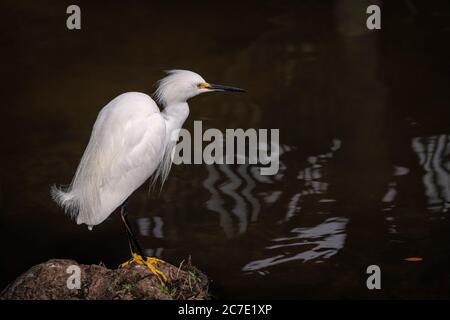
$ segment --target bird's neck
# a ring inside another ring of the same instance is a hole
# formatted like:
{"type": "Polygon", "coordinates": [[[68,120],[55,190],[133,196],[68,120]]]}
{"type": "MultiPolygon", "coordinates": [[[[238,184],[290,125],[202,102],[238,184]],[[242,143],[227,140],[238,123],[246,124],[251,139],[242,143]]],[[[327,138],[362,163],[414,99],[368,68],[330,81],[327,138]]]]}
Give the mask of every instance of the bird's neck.
{"type": "Polygon", "coordinates": [[[187,102],[178,103],[170,104],[165,107],[161,113],[166,121],[166,130],[170,132],[171,131],[176,129],[180,129],[183,125],[189,114],[189,107],[187,102]]]}

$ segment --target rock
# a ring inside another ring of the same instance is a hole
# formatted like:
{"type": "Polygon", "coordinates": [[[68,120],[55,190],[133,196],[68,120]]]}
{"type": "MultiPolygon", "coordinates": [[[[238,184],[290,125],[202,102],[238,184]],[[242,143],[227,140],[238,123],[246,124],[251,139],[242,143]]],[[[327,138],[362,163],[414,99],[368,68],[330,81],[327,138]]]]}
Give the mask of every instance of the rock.
{"type": "Polygon", "coordinates": [[[101,265],[81,265],[72,260],[58,259],[53,259],[44,263],[34,266],[20,276],[0,293],[0,300],[29,300],[33,299],[44,300],[56,299],[69,300],[91,300],[104,299],[111,300],[115,299],[122,300],[145,299],[194,299],[199,300],[208,299],[208,278],[188,261],[187,265],[183,263],[178,267],[167,263],[158,264],[158,268],[169,278],[168,284],[162,285],[158,278],[146,267],[134,264],[113,271],[101,265]],[[75,273],[67,269],[71,266],[78,266],[81,274],[80,289],[69,289],[68,279],[75,273]]]}

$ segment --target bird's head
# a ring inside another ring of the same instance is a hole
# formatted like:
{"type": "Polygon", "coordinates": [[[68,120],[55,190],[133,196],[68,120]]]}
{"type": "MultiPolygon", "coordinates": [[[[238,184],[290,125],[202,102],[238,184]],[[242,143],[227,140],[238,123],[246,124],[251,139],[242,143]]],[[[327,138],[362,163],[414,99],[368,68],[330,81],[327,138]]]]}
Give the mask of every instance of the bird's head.
{"type": "Polygon", "coordinates": [[[216,91],[245,92],[245,90],[238,88],[227,86],[211,84],[207,82],[198,74],[194,72],[186,70],[171,70],[167,72],[167,76],[160,80],[157,85],[157,89],[155,93],[155,97],[158,101],[158,102],[164,106],[171,104],[184,102],[193,97],[202,93],[216,91]]]}

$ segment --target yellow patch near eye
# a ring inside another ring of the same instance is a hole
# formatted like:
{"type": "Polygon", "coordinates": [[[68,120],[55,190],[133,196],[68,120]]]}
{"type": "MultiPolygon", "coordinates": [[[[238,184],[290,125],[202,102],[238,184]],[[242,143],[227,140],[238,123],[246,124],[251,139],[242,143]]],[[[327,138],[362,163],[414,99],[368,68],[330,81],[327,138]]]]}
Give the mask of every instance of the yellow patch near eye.
{"type": "Polygon", "coordinates": [[[210,84],[206,82],[199,84],[197,86],[198,89],[202,89],[207,88],[211,85],[210,84]]]}

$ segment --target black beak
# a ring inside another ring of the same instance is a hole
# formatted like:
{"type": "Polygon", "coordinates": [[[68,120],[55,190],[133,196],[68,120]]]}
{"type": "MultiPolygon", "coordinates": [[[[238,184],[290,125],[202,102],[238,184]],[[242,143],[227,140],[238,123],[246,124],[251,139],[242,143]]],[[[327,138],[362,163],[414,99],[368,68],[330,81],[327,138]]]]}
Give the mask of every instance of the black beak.
{"type": "Polygon", "coordinates": [[[239,88],[228,86],[212,84],[210,84],[208,88],[209,89],[219,91],[237,92],[247,92],[244,90],[239,88]]]}

